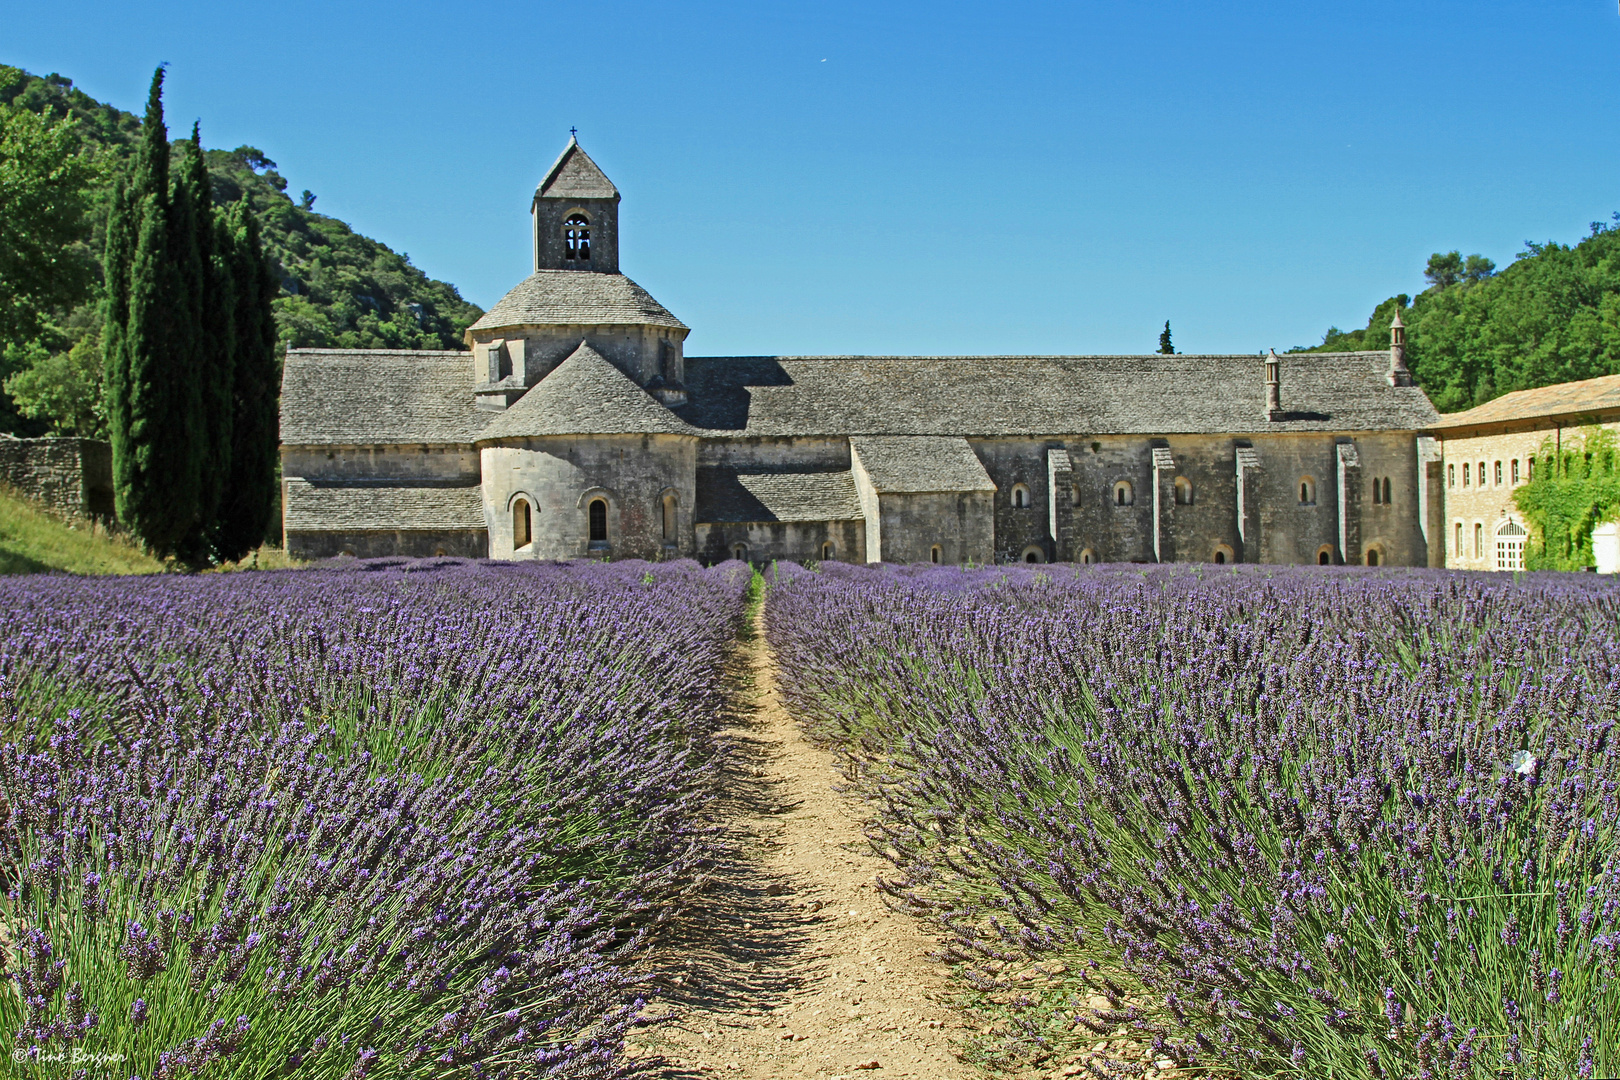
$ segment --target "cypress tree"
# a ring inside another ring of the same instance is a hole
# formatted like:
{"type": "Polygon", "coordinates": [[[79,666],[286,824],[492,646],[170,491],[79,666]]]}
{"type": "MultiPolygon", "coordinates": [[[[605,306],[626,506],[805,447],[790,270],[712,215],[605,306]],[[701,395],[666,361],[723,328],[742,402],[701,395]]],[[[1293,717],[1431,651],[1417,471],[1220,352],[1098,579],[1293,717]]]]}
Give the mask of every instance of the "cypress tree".
{"type": "Polygon", "coordinates": [[[1173,355],[1175,351],[1171,339],[1171,332],[1170,323],[1167,319],[1164,328],[1159,337],[1159,343],[1158,354],[1173,355]]]}
{"type": "Polygon", "coordinates": [[[230,208],[228,223],[234,304],[234,359],[232,452],[223,495],[213,529],[213,546],[220,559],[238,560],[265,541],[276,493],[276,466],[279,441],[277,340],[272,301],[278,288],[262,246],[256,217],[245,196],[230,208]]]}
{"type": "Polygon", "coordinates": [[[229,227],[213,206],[212,185],[201,146],[199,127],[194,124],[185,186],[196,217],[199,278],[195,379],[200,399],[198,519],[181,548],[182,557],[193,563],[206,562],[210,554],[210,537],[230,471],[234,409],[233,379],[236,353],[233,239],[229,227]]]}
{"type": "Polygon", "coordinates": [[[107,369],[109,426],[112,438],[115,502],[119,519],[151,550],[163,556],[175,552],[199,519],[200,396],[196,373],[201,268],[197,250],[196,217],[187,184],[170,185],[170,153],[161,102],[163,68],[154,73],[147,105],[142,142],[109,233],[109,277],[107,369]]]}

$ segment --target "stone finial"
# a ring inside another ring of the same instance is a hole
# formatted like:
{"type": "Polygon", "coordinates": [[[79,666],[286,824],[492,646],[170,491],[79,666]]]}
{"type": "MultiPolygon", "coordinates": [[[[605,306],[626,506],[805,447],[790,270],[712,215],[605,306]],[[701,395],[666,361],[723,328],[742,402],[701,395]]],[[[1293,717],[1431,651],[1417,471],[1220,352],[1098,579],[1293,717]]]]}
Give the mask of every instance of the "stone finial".
{"type": "Polygon", "coordinates": [[[1266,413],[1268,421],[1274,422],[1283,420],[1285,416],[1280,399],[1280,359],[1273,348],[1265,360],[1266,402],[1266,413]]]}
{"type": "Polygon", "coordinates": [[[1405,324],[1401,318],[1400,308],[1397,306],[1391,326],[1390,365],[1388,380],[1392,386],[1413,386],[1413,377],[1406,364],[1405,356],[1406,350],[1405,324]]]}

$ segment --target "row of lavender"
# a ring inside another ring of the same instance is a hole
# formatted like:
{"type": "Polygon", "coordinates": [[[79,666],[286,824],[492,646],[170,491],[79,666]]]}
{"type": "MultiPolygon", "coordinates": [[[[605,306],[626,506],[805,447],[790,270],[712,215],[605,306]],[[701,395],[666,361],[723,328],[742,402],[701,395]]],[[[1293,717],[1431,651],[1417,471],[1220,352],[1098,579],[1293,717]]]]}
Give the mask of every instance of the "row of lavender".
{"type": "Polygon", "coordinates": [[[833,742],[876,808],[873,840],[898,866],[891,895],[948,931],[949,952],[983,1007],[1000,1010],[1006,1030],[993,1052],[1082,1053],[1098,1076],[1127,1074],[1164,1059],[1253,1075],[1405,1077],[1585,1077],[1620,1074],[1620,752],[1614,730],[1620,703],[1620,591],[1584,578],[1532,577],[1520,583],[1431,572],[1146,569],[874,570],[825,566],[820,574],[784,568],[767,602],[767,625],[793,706],[815,732],[833,742]]]}
{"type": "Polygon", "coordinates": [[[76,1068],[137,1077],[617,1076],[623,1036],[639,1009],[640,977],[628,970],[655,930],[690,898],[713,846],[706,815],[718,770],[713,735],[723,657],[744,610],[750,572],[738,564],[522,566],[378,559],[354,570],[150,579],[13,578],[0,589],[0,950],[0,1025],[33,1076],[70,1075],[76,1068]]]}

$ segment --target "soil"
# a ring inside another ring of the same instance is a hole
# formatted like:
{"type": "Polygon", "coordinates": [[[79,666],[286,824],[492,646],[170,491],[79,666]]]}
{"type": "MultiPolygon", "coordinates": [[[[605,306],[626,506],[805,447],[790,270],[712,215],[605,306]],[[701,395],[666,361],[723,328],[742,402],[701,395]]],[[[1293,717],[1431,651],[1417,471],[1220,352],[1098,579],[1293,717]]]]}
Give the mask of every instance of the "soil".
{"type": "Polygon", "coordinates": [[[837,1078],[926,1077],[946,1080],[982,1076],[955,1053],[967,1030],[950,1007],[946,968],[928,956],[940,946],[917,920],[889,911],[872,883],[889,866],[870,850],[863,835],[863,804],[840,791],[841,777],[832,754],[809,743],[780,702],[775,665],[757,616],[752,634],[742,639],[731,675],[735,689],[720,814],[730,855],[716,867],[702,909],[661,949],[656,966],[667,972],[644,1016],[665,1021],[638,1030],[628,1050],[662,1078],[837,1078]]]}

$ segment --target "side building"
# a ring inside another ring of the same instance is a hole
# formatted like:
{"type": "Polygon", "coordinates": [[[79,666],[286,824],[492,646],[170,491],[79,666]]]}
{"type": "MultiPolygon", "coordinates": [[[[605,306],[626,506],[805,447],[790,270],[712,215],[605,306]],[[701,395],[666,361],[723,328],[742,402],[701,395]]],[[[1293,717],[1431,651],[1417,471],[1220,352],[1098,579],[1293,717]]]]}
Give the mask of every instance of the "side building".
{"type": "Polygon", "coordinates": [[[1580,438],[1582,429],[1596,426],[1620,433],[1620,374],[1508,393],[1471,410],[1441,416],[1431,428],[1440,445],[1445,502],[1445,566],[1469,570],[1522,570],[1531,529],[1514,502],[1514,490],[1533,479],[1537,455],[1568,449],[1571,438],[1580,438]]]}
{"type": "Polygon", "coordinates": [[[1439,460],[1424,432],[1438,417],[1407,371],[1400,326],[1388,352],[1254,356],[685,357],[686,326],[618,269],[618,190],[574,141],[543,178],[531,203],[534,271],[467,331],[467,353],[289,350],[285,367],[282,420],[285,527],[289,550],[304,557],[438,553],[520,559],[603,557],[934,562],[1169,561],[1432,565],[1440,560],[1439,460]]]}

